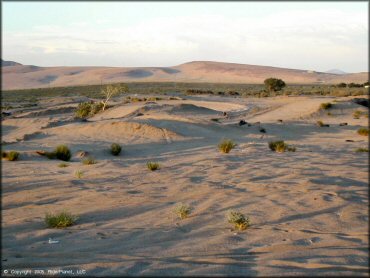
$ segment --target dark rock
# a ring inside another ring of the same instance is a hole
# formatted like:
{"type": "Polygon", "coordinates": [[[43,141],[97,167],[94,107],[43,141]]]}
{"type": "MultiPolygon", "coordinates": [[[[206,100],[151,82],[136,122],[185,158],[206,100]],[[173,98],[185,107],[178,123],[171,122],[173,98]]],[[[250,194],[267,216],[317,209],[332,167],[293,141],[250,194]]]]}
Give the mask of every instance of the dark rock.
{"type": "Polygon", "coordinates": [[[2,116],[11,116],[11,112],[2,112],[2,116]]]}
{"type": "Polygon", "coordinates": [[[240,120],[239,122],[239,126],[241,126],[247,124],[247,122],[243,120],[240,120]]]}
{"type": "Polygon", "coordinates": [[[259,131],[262,133],[266,133],[266,130],[264,128],[260,128],[259,131]]]}
{"type": "Polygon", "coordinates": [[[369,107],[369,99],[363,98],[353,98],[352,101],[353,102],[360,105],[367,107],[369,107]]]}
{"type": "Polygon", "coordinates": [[[136,114],[136,116],[143,116],[144,114],[139,112],[139,113],[136,114]]]}
{"type": "Polygon", "coordinates": [[[346,142],[354,142],[354,140],[351,140],[347,139],[346,142]]]}
{"type": "Polygon", "coordinates": [[[281,123],[284,121],[280,119],[276,120],[281,123]]]}

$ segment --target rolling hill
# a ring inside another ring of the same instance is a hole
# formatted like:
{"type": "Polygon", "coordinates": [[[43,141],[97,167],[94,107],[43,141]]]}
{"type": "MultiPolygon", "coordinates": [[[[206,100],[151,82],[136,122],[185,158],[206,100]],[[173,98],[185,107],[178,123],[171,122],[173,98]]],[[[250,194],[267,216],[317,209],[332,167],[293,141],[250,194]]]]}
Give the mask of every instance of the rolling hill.
{"type": "Polygon", "coordinates": [[[105,83],[124,82],[183,82],[228,83],[261,84],[267,78],[271,77],[280,78],[289,84],[313,84],[317,83],[332,84],[343,82],[365,83],[368,79],[368,72],[337,75],[337,74],[303,70],[253,65],[206,61],[194,61],[171,67],[41,67],[30,65],[24,65],[14,62],[2,61],[2,90],[22,89],[65,86],[80,85],[89,85],[105,83]]]}

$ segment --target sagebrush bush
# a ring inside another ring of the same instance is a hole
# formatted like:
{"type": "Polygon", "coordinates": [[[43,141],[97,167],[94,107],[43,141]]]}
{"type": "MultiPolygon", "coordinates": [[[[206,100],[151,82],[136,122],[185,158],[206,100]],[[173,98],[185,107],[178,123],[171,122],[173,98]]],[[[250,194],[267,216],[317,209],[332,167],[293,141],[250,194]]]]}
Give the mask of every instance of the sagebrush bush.
{"type": "Polygon", "coordinates": [[[117,156],[121,153],[121,146],[119,144],[115,143],[114,142],[111,146],[111,149],[110,150],[112,155],[117,156]]]}
{"type": "Polygon", "coordinates": [[[320,119],[318,122],[317,120],[317,125],[321,127],[323,127],[325,125],[320,119]]]}
{"type": "Polygon", "coordinates": [[[78,118],[86,119],[87,118],[93,116],[103,110],[104,104],[100,102],[85,102],[79,104],[75,113],[75,116],[78,118]]]}
{"type": "Polygon", "coordinates": [[[81,179],[83,175],[83,172],[80,170],[76,170],[75,175],[77,178],[81,179]]]}
{"type": "Polygon", "coordinates": [[[330,103],[321,103],[320,108],[324,110],[330,109],[333,105],[330,103]]]}
{"type": "Polygon", "coordinates": [[[67,146],[63,145],[58,145],[60,146],[57,146],[54,152],[56,158],[60,160],[67,161],[69,161],[71,157],[71,152],[67,146]]]}
{"type": "Polygon", "coordinates": [[[249,218],[244,216],[242,213],[235,211],[229,211],[227,215],[228,222],[234,225],[234,228],[239,230],[243,230],[247,229],[250,225],[251,223],[249,218]]]}
{"type": "Polygon", "coordinates": [[[368,136],[369,134],[369,129],[367,128],[361,128],[357,130],[357,133],[360,135],[364,136],[368,136]]]}
{"type": "Polygon", "coordinates": [[[273,141],[268,143],[269,148],[273,151],[281,153],[287,151],[295,152],[297,148],[290,146],[283,141],[273,141]]]}
{"type": "Polygon", "coordinates": [[[97,163],[97,162],[93,157],[89,156],[89,157],[84,158],[82,161],[83,164],[86,165],[92,165],[97,163]]]}
{"type": "Polygon", "coordinates": [[[2,152],[2,158],[4,158],[10,161],[14,161],[18,160],[19,156],[19,152],[13,151],[9,151],[11,152],[2,152]]]}
{"type": "Polygon", "coordinates": [[[159,164],[155,162],[147,162],[147,166],[149,170],[154,171],[159,169],[159,164]]]}
{"type": "Polygon", "coordinates": [[[45,222],[48,228],[63,228],[71,226],[76,222],[77,218],[77,217],[67,212],[63,212],[55,214],[47,213],[45,216],[45,222]]]}
{"type": "Polygon", "coordinates": [[[356,152],[369,152],[369,149],[367,148],[358,148],[357,147],[356,152]]]}
{"type": "Polygon", "coordinates": [[[219,150],[224,153],[228,153],[234,148],[235,148],[236,145],[232,140],[226,139],[222,141],[221,141],[218,146],[219,150]]]}
{"type": "Polygon", "coordinates": [[[69,166],[69,164],[65,163],[61,163],[57,165],[59,166],[57,167],[64,168],[69,166]]]}
{"type": "Polygon", "coordinates": [[[184,204],[180,204],[175,208],[175,212],[179,217],[180,219],[184,219],[188,217],[192,210],[193,209],[189,206],[184,204]]]}

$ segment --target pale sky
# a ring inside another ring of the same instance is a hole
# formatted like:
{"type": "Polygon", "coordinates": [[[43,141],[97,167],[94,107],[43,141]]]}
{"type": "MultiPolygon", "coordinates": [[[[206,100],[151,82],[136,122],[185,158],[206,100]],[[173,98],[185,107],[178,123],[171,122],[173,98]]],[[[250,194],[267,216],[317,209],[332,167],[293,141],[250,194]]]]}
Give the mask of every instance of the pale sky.
{"type": "Polygon", "coordinates": [[[2,1],[2,59],[40,66],[172,66],[191,61],[216,61],[322,71],[333,69],[340,69],[349,72],[368,71],[368,1],[349,2],[181,2],[10,2],[2,1]]]}

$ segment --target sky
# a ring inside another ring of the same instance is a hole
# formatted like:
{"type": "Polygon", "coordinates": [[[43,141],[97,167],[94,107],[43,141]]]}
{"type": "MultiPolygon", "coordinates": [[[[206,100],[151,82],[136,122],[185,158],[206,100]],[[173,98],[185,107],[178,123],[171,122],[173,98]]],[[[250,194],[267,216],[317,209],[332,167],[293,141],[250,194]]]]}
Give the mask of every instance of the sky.
{"type": "Polygon", "coordinates": [[[115,66],[119,67],[152,66],[173,66],[192,61],[215,61],[321,71],[340,69],[347,72],[355,72],[368,71],[368,16],[368,1],[350,2],[154,2],[12,2],[2,1],[2,59],[40,66],[115,66]]]}

